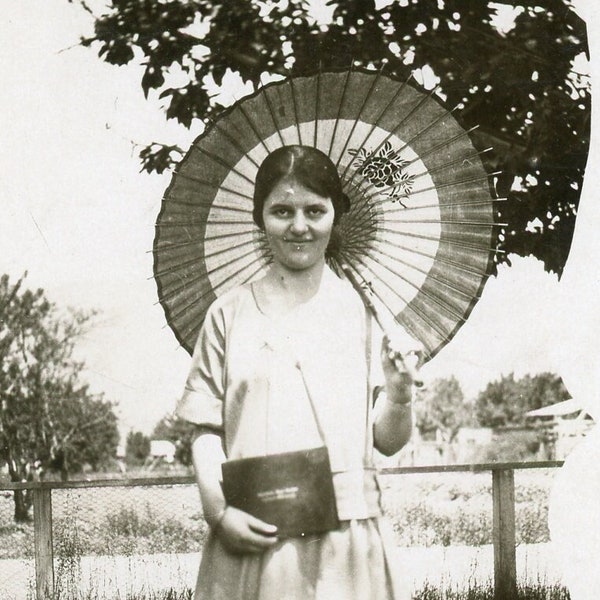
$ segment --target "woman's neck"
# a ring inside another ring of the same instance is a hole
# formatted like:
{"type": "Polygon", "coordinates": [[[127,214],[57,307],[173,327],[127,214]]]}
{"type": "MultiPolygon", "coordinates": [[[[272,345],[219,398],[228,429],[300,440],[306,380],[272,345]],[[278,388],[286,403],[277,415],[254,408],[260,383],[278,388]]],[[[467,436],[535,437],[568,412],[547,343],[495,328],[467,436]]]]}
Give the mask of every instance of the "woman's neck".
{"type": "Polygon", "coordinates": [[[261,309],[272,315],[284,313],[310,300],[317,292],[320,286],[325,266],[324,262],[307,269],[298,271],[290,270],[277,264],[273,264],[264,279],[258,283],[261,309]]]}

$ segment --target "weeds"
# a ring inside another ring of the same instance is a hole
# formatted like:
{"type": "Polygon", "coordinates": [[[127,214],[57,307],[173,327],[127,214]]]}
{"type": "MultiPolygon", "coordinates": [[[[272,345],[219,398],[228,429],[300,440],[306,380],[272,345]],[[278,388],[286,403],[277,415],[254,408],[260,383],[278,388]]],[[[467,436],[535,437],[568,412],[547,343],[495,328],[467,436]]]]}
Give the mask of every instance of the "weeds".
{"type": "MultiPolygon", "coordinates": [[[[494,590],[492,586],[486,585],[470,584],[468,589],[461,589],[454,587],[450,587],[443,589],[426,583],[424,587],[417,591],[413,596],[413,600],[494,600],[494,590]]],[[[560,585],[526,584],[517,586],[517,595],[516,600],[570,600],[570,596],[568,590],[560,585]]]]}

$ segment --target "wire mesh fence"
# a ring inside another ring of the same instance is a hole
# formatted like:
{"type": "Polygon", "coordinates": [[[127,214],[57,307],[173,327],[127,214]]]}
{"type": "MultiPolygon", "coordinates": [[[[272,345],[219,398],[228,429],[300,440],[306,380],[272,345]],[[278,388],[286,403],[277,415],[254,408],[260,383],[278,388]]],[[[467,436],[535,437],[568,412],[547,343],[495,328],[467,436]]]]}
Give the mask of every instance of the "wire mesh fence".
{"type": "MultiPolygon", "coordinates": [[[[201,549],[207,534],[207,526],[202,516],[198,491],[191,477],[165,479],[34,484],[31,493],[45,492],[50,503],[37,515],[44,523],[14,523],[13,490],[0,490],[0,600],[33,600],[44,576],[54,590],[52,600],[185,600],[194,588],[201,549]],[[50,574],[39,573],[44,557],[38,545],[45,534],[50,542],[50,574]]],[[[497,466],[479,465],[480,469],[466,468],[455,472],[435,467],[420,473],[418,468],[400,469],[380,476],[385,511],[392,525],[398,550],[398,565],[412,561],[412,577],[431,580],[431,564],[438,564],[437,572],[455,578],[494,578],[494,495],[498,493],[489,472],[497,466]]],[[[554,469],[528,469],[517,472],[514,500],[517,545],[538,545],[548,541],[546,518],[548,494],[554,469]]]]}
{"type": "MultiPolygon", "coordinates": [[[[175,589],[184,596],[194,585],[200,551],[207,532],[207,526],[202,516],[197,488],[191,481],[187,483],[148,484],[127,482],[112,482],[107,486],[95,482],[83,487],[67,487],[63,484],[52,490],[50,531],[52,544],[54,599],[79,600],[163,598],[175,589]]],[[[6,490],[0,497],[0,600],[29,600],[36,597],[36,575],[34,529],[35,512],[31,522],[20,524],[14,523],[13,492],[6,490]]]]}

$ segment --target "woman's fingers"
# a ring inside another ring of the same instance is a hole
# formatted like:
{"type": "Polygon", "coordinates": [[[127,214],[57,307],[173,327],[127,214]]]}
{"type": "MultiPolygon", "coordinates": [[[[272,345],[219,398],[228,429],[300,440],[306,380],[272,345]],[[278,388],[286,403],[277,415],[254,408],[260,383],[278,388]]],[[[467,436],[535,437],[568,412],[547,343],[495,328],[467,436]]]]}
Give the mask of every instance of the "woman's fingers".
{"type": "Polygon", "coordinates": [[[390,334],[384,336],[383,343],[390,353],[397,354],[404,357],[415,356],[420,357],[423,353],[423,345],[409,335],[402,328],[398,328],[390,334]]]}
{"type": "Polygon", "coordinates": [[[234,552],[253,553],[262,552],[271,546],[277,543],[278,539],[276,536],[277,528],[260,520],[245,512],[232,507],[228,507],[217,531],[221,539],[228,549],[234,552]]]}
{"type": "Polygon", "coordinates": [[[251,530],[263,536],[271,537],[276,536],[277,532],[277,527],[271,524],[269,524],[251,515],[247,515],[248,517],[248,525],[251,530]]]}
{"type": "Polygon", "coordinates": [[[419,388],[423,385],[418,370],[422,363],[422,354],[414,350],[402,353],[393,347],[390,343],[389,337],[385,336],[382,341],[381,353],[381,357],[383,372],[386,379],[386,384],[390,387],[396,387],[406,384],[404,377],[408,377],[411,382],[419,388]]]}

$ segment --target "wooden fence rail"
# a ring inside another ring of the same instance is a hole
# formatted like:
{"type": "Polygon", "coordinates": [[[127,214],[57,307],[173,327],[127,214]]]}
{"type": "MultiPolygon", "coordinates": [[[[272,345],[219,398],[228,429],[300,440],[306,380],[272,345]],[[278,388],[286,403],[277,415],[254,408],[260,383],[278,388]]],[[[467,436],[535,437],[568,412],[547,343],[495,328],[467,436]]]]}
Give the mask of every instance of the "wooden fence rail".
{"type": "MultiPolygon", "coordinates": [[[[562,461],[545,461],[543,462],[511,463],[489,463],[481,464],[383,468],[379,471],[384,475],[461,472],[479,473],[492,472],[493,529],[494,567],[494,600],[516,600],[516,539],[514,489],[514,471],[524,469],[553,468],[562,466],[562,461]]],[[[33,498],[36,587],[36,600],[52,600],[54,587],[54,561],[52,531],[52,490],[57,489],[78,489],[82,488],[186,485],[195,484],[194,477],[170,477],[58,482],[28,482],[4,484],[0,486],[0,490],[32,490],[33,498]]]]}

